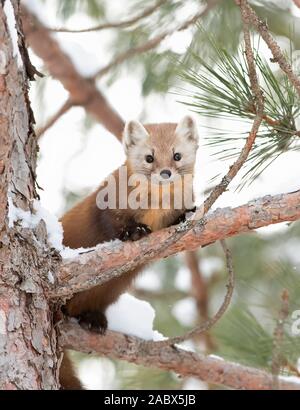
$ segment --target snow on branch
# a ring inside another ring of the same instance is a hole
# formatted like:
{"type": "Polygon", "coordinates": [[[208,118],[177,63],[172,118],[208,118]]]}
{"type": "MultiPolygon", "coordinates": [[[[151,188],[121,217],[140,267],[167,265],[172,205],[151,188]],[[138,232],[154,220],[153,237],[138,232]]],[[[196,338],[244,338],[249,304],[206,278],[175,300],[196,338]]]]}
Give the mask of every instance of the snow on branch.
{"type": "MultiPolygon", "coordinates": [[[[206,382],[224,386],[235,389],[262,390],[272,390],[273,376],[265,371],[226,361],[216,357],[204,355],[188,351],[176,346],[156,346],[152,343],[136,337],[122,334],[117,332],[107,331],[105,335],[99,335],[85,330],[76,323],[71,321],[67,321],[58,325],[59,339],[60,347],[67,348],[87,353],[97,353],[106,357],[123,360],[140,365],[173,371],[183,376],[187,376],[196,377],[206,382]]],[[[299,390],[300,386],[300,379],[295,377],[279,377],[278,382],[280,390],[299,390]]]]}
{"type": "Polygon", "coordinates": [[[186,250],[194,250],[201,246],[205,246],[222,239],[262,227],[287,221],[294,221],[300,219],[300,190],[295,192],[271,196],[271,195],[259,198],[239,207],[218,209],[201,219],[190,229],[185,223],[155,232],[136,242],[124,242],[116,241],[111,243],[98,245],[95,250],[70,259],[65,259],[61,264],[56,282],[56,286],[49,290],[49,297],[53,298],[70,297],[75,293],[85,290],[104,283],[123,274],[141,264],[173,255],[186,250]],[[178,232],[180,235],[178,240],[169,246],[162,247],[162,243],[168,243],[169,239],[174,237],[178,232]],[[187,234],[181,236],[186,230],[187,234]]]}

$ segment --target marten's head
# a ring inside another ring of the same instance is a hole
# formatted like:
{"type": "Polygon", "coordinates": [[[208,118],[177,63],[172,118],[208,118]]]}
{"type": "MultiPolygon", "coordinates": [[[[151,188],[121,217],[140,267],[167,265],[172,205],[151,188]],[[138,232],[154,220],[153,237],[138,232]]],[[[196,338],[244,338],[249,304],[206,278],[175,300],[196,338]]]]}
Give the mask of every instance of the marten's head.
{"type": "Polygon", "coordinates": [[[126,123],[124,131],[123,141],[129,167],[131,172],[144,175],[148,177],[153,176],[165,181],[172,181],[177,175],[193,174],[196,155],[198,144],[198,135],[195,121],[191,117],[186,116],[177,124],[171,123],[151,124],[143,125],[137,121],[130,121],[126,123]]]}

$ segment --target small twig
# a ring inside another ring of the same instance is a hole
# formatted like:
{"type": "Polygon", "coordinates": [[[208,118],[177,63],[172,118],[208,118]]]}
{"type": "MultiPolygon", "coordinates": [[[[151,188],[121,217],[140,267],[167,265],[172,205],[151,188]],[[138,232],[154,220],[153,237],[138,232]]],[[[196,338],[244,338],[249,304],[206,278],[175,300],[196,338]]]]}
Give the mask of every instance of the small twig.
{"type": "Polygon", "coordinates": [[[285,72],[288,78],[295,88],[300,96],[300,80],[297,76],[293,71],[291,66],[285,57],[281,49],[277,43],[271,35],[269,31],[266,23],[259,19],[256,13],[251,7],[246,0],[236,0],[239,5],[244,16],[247,22],[252,23],[264,40],[272,53],[273,57],[272,61],[278,63],[283,72],[285,72]]]}
{"type": "MultiPolygon", "coordinates": [[[[159,368],[175,372],[183,376],[196,377],[204,381],[218,385],[223,385],[234,389],[251,390],[270,390],[272,386],[272,375],[262,370],[249,367],[217,358],[187,351],[180,348],[175,349],[171,346],[165,346],[161,348],[155,345],[151,346],[143,340],[136,337],[116,332],[108,331],[103,336],[83,329],[78,323],[68,321],[57,326],[59,337],[59,345],[63,348],[67,348],[85,353],[95,353],[118,360],[124,360],[128,362],[149,367],[159,368]]],[[[299,390],[299,382],[294,378],[292,379],[280,378],[280,389],[290,389],[299,390]]]]}
{"type": "MultiPolygon", "coordinates": [[[[200,320],[206,321],[209,317],[208,304],[208,285],[205,280],[199,267],[199,259],[197,251],[187,251],[185,254],[185,258],[186,264],[190,272],[191,278],[191,289],[190,293],[194,298],[196,302],[198,312],[198,316],[200,320]]],[[[212,351],[215,345],[210,334],[207,332],[200,336],[205,344],[206,351],[212,351]]]]}
{"type": "Polygon", "coordinates": [[[232,257],[231,253],[229,249],[226,245],[225,240],[220,241],[226,257],[226,264],[229,274],[227,286],[227,291],[222,304],[214,316],[185,334],[181,336],[178,336],[161,341],[154,341],[144,342],[149,345],[153,345],[162,347],[168,345],[173,345],[181,343],[196,336],[198,336],[212,328],[220,319],[226,311],[230,303],[233,293],[234,289],[235,277],[233,268],[232,257]]]}
{"type": "Polygon", "coordinates": [[[125,51],[126,52],[121,53],[112,59],[112,61],[110,62],[96,73],[93,78],[99,78],[105,75],[110,69],[139,54],[143,53],[152,49],[156,47],[166,38],[176,32],[182,31],[186,29],[190,26],[196,23],[199,19],[207,14],[220,0],[212,0],[208,2],[204,10],[198,11],[198,12],[175,28],[165,31],[143,44],[125,51]]]}
{"type": "MultiPolygon", "coordinates": [[[[68,321],[57,326],[59,337],[59,345],[63,348],[67,348],[85,353],[95,353],[118,360],[124,360],[128,362],[149,367],[159,368],[175,372],[183,376],[196,377],[206,382],[229,387],[234,389],[251,390],[270,390],[272,386],[272,375],[262,370],[249,367],[217,358],[187,351],[180,348],[175,349],[171,346],[165,346],[161,348],[155,345],[151,346],[143,340],[136,337],[116,332],[108,331],[103,335],[99,335],[83,329],[78,323],[68,321]]],[[[288,390],[290,389],[299,390],[299,382],[294,378],[292,379],[280,378],[280,388],[288,390]]]]}
{"type": "Polygon", "coordinates": [[[280,372],[280,370],[285,361],[281,351],[284,334],[284,325],[287,318],[289,314],[289,294],[287,289],[283,289],[281,296],[281,306],[276,326],[274,332],[273,353],[272,360],[273,390],[279,390],[279,381],[278,377],[280,372]]]}
{"type": "Polygon", "coordinates": [[[71,99],[68,99],[58,110],[57,112],[50,117],[47,121],[44,126],[41,127],[36,130],[36,134],[37,138],[39,138],[50,128],[66,113],[74,106],[74,104],[71,99]]]}
{"type": "Polygon", "coordinates": [[[56,28],[50,28],[49,30],[54,32],[77,33],[85,33],[90,32],[99,31],[112,28],[126,28],[149,16],[155,12],[160,6],[164,4],[168,0],[158,0],[157,2],[144,10],[140,13],[135,16],[123,21],[117,22],[109,22],[102,24],[97,25],[93,27],[82,29],[78,29],[56,28]]]}

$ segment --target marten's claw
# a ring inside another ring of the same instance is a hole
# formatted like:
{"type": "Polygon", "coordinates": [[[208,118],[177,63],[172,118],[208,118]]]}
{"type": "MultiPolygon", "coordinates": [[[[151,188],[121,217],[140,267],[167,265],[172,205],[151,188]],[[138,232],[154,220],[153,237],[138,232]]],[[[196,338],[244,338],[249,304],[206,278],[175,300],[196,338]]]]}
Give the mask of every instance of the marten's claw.
{"type": "Polygon", "coordinates": [[[86,311],[78,316],[78,321],[81,326],[85,329],[95,333],[101,334],[105,334],[107,327],[107,321],[106,317],[104,313],[100,311],[86,311]]]}
{"type": "Polygon", "coordinates": [[[138,225],[131,226],[124,230],[120,236],[120,240],[125,241],[129,240],[134,241],[138,240],[152,232],[149,226],[148,226],[144,224],[136,224],[138,225]]]}

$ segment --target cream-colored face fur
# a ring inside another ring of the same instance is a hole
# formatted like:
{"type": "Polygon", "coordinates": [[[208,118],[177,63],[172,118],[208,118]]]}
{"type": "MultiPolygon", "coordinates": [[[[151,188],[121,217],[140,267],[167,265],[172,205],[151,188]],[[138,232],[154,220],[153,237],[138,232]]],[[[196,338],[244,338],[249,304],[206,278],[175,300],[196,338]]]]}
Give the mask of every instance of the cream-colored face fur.
{"type": "Polygon", "coordinates": [[[198,135],[195,122],[191,117],[186,116],[177,124],[169,123],[153,124],[143,125],[137,121],[130,121],[126,123],[124,131],[123,141],[124,147],[131,170],[134,173],[142,174],[148,177],[153,176],[160,177],[162,171],[166,170],[171,172],[170,181],[177,175],[193,174],[196,155],[198,144],[198,135]],[[174,154],[179,154],[181,158],[177,162],[174,158],[174,154]],[[147,157],[149,161],[149,155],[154,159],[152,163],[147,162],[147,157]]]}

